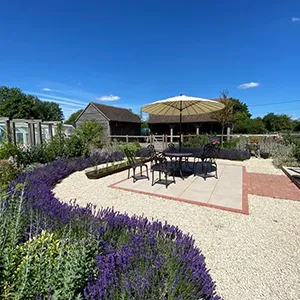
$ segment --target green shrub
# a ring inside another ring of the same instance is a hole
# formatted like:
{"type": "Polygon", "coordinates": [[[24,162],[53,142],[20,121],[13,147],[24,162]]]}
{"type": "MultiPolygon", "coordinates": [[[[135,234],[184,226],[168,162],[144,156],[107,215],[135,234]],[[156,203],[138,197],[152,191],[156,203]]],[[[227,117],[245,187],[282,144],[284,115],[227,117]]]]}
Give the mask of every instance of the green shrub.
{"type": "Polygon", "coordinates": [[[293,154],[293,155],[298,162],[299,164],[300,162],[300,144],[296,145],[295,145],[292,152],[293,154]]]}
{"type": "Polygon", "coordinates": [[[24,210],[24,203],[22,198],[17,199],[11,196],[8,199],[7,195],[0,199],[0,270],[0,299],[23,299],[14,297],[11,293],[11,283],[15,269],[14,264],[16,257],[16,251],[18,243],[24,238],[24,234],[26,231],[29,212],[24,210]]]}
{"type": "Polygon", "coordinates": [[[299,164],[294,156],[290,155],[286,155],[282,156],[277,156],[273,158],[273,163],[275,167],[280,168],[283,166],[291,167],[295,167],[295,166],[299,165],[299,164]]]}
{"type": "Polygon", "coordinates": [[[80,128],[75,131],[75,134],[82,140],[84,147],[84,155],[89,155],[92,151],[92,150],[96,148],[100,148],[101,149],[103,145],[103,140],[102,142],[103,136],[103,127],[94,120],[86,122],[80,127],[80,128]]]}
{"type": "Polygon", "coordinates": [[[76,241],[67,234],[63,238],[59,238],[57,233],[42,231],[40,235],[32,238],[23,244],[17,246],[16,249],[14,265],[13,280],[10,284],[10,292],[19,299],[35,299],[37,294],[44,299],[51,293],[55,299],[74,299],[79,293],[83,286],[91,268],[94,264],[94,255],[91,254],[86,240],[80,240],[76,241]],[[49,286],[52,289],[49,291],[49,286]]]}
{"type": "Polygon", "coordinates": [[[76,135],[72,135],[71,137],[66,140],[66,146],[65,153],[68,158],[77,157],[83,156],[85,149],[85,147],[84,142],[80,136],[76,135]]]}
{"type": "Polygon", "coordinates": [[[111,141],[104,144],[102,148],[103,152],[121,152],[120,145],[121,147],[121,143],[120,143],[115,139],[111,141]]]}
{"type": "Polygon", "coordinates": [[[56,131],[54,136],[51,139],[47,146],[47,157],[49,161],[51,161],[58,157],[65,157],[66,155],[66,136],[64,132],[62,124],[58,124],[56,127],[56,131]]]}
{"type": "Polygon", "coordinates": [[[6,160],[1,160],[0,163],[0,185],[4,185],[15,179],[16,177],[20,172],[18,168],[8,161],[6,160]]]}
{"type": "Polygon", "coordinates": [[[44,164],[53,160],[52,158],[53,158],[48,149],[48,144],[44,143],[42,144],[33,146],[22,150],[17,157],[17,161],[19,165],[25,167],[29,165],[38,163],[40,164],[44,164]]]}
{"type": "Polygon", "coordinates": [[[11,142],[5,141],[0,144],[0,160],[7,159],[8,159],[11,157],[15,158],[19,156],[21,151],[20,147],[16,145],[15,145],[11,142]]]}
{"type": "Polygon", "coordinates": [[[225,149],[236,149],[239,147],[237,146],[240,138],[236,137],[232,138],[230,140],[224,141],[222,147],[225,149]]]}
{"type": "Polygon", "coordinates": [[[138,141],[134,141],[134,142],[121,144],[120,147],[120,149],[123,153],[125,150],[129,150],[130,152],[134,153],[138,152],[136,151],[142,148],[141,147],[138,141]]]}
{"type": "Polygon", "coordinates": [[[188,147],[186,148],[193,147],[200,147],[205,145],[206,144],[210,143],[210,140],[208,136],[206,135],[199,135],[190,137],[183,143],[184,147],[188,147]]]}

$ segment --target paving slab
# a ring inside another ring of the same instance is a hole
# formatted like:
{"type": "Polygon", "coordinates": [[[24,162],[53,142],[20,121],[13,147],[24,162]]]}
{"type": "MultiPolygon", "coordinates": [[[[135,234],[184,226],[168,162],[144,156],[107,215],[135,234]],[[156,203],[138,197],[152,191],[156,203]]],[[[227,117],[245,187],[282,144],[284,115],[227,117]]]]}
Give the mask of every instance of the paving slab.
{"type": "Polygon", "coordinates": [[[215,178],[215,174],[213,171],[208,178],[204,179],[203,174],[197,175],[191,174],[183,179],[179,177],[175,177],[176,183],[171,183],[166,189],[165,185],[157,183],[152,186],[151,180],[143,179],[133,182],[132,178],[123,180],[110,186],[112,187],[134,192],[141,193],[173,200],[186,202],[191,204],[207,206],[242,213],[248,213],[248,206],[245,208],[245,196],[247,199],[247,193],[243,193],[243,176],[244,172],[242,166],[234,165],[218,164],[218,178],[215,178]]]}

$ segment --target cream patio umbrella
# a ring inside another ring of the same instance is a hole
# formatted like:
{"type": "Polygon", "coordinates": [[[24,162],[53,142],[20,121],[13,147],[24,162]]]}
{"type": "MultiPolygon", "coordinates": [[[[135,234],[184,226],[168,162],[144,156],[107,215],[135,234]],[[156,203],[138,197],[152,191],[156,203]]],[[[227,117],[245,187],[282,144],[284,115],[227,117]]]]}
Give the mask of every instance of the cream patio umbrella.
{"type": "MultiPolygon", "coordinates": [[[[177,96],[154,102],[143,107],[142,106],[142,111],[148,113],[148,114],[170,116],[179,116],[179,130],[181,135],[182,116],[195,115],[202,114],[206,114],[223,109],[225,107],[223,103],[217,101],[194,97],[188,96],[182,95],[177,96]]],[[[181,150],[181,138],[179,144],[181,150]]]]}

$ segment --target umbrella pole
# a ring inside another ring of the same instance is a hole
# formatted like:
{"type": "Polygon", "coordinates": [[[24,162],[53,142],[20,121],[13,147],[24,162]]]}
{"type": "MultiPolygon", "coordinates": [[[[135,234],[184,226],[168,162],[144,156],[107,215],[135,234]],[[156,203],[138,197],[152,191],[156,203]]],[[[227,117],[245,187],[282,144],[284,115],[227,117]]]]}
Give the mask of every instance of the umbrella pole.
{"type": "Polygon", "coordinates": [[[180,101],[180,119],[179,130],[180,134],[179,145],[179,152],[181,152],[182,148],[182,139],[181,141],[182,133],[182,101],[180,101]]]}

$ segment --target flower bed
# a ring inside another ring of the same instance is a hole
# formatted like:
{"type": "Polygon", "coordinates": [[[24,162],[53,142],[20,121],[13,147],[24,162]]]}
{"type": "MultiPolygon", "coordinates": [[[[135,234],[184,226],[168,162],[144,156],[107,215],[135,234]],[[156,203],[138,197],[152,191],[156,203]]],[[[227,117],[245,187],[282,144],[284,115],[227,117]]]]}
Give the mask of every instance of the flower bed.
{"type": "Polygon", "coordinates": [[[150,223],[146,218],[132,217],[107,209],[96,211],[91,205],[84,208],[74,204],[69,205],[59,201],[52,192],[54,185],[72,173],[94,165],[96,158],[98,163],[111,159],[114,154],[95,158],[66,160],[60,159],[35,170],[21,175],[9,186],[14,195],[7,201],[3,199],[0,209],[0,216],[6,226],[0,227],[0,235],[9,232],[9,238],[1,239],[2,245],[0,252],[1,265],[0,274],[0,288],[2,296],[23,299],[49,299],[52,295],[58,299],[203,299],[221,299],[215,293],[215,285],[206,269],[204,257],[190,236],[184,234],[176,227],[156,221],[150,223]]]}

